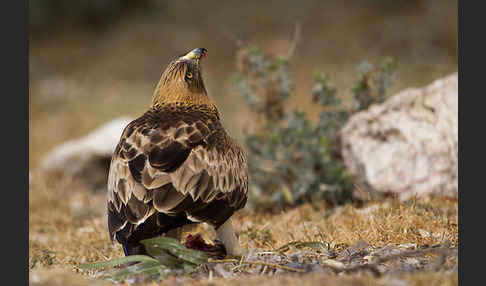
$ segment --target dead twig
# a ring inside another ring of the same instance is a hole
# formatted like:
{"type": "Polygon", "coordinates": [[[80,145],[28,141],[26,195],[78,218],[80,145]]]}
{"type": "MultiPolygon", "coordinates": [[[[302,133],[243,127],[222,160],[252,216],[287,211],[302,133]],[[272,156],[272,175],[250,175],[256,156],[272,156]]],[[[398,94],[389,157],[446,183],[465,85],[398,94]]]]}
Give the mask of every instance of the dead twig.
{"type": "Polygon", "coordinates": [[[287,54],[287,60],[290,60],[293,55],[294,54],[301,37],[301,26],[300,22],[296,22],[295,24],[294,31],[294,36],[287,54]]]}
{"type": "Polygon", "coordinates": [[[267,262],[261,261],[246,261],[234,259],[211,259],[212,258],[208,259],[209,264],[210,263],[239,263],[240,265],[244,264],[257,265],[261,265],[269,267],[276,268],[284,270],[296,272],[301,272],[299,273],[307,272],[303,269],[299,269],[286,266],[267,262]]]}

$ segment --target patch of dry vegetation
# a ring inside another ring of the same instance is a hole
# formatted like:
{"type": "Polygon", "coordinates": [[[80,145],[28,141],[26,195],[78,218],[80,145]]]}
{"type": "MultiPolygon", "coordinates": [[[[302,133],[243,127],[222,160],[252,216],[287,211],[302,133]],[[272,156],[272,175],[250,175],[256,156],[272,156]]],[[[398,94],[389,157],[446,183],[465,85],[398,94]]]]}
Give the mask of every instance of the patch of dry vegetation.
{"type": "Polygon", "coordinates": [[[359,208],[350,204],[329,210],[323,205],[313,206],[309,204],[277,214],[241,215],[238,221],[244,243],[250,243],[250,238],[259,247],[270,247],[280,246],[290,241],[319,241],[329,243],[332,248],[349,246],[362,239],[371,245],[382,246],[388,243],[394,243],[398,244],[409,243],[420,245],[430,245],[439,243],[445,239],[450,240],[453,245],[457,245],[457,202],[430,197],[419,200],[412,200],[402,203],[392,199],[381,202],[368,203],[365,207],[359,208]]]}
{"type": "MultiPolygon", "coordinates": [[[[234,221],[242,244],[264,260],[265,253],[276,253],[287,260],[297,259],[302,265],[307,263],[318,270],[306,274],[294,273],[261,267],[257,274],[247,266],[229,274],[232,284],[261,283],[267,285],[304,283],[310,285],[319,282],[323,285],[341,284],[346,285],[382,285],[396,279],[407,281],[415,285],[424,285],[432,281],[439,285],[457,285],[458,201],[430,197],[423,199],[416,199],[401,203],[393,199],[377,202],[372,202],[360,207],[351,204],[331,209],[327,208],[324,202],[305,205],[277,213],[267,213],[245,210],[237,214],[234,221]],[[405,257],[377,264],[379,269],[399,269],[396,263],[402,262],[413,268],[408,271],[384,271],[383,275],[375,276],[369,271],[346,272],[327,267],[325,263],[341,263],[347,267],[363,263],[385,251],[392,253],[397,250],[416,250],[427,249],[448,242],[448,249],[452,251],[436,268],[439,255],[432,252],[415,257],[405,257]],[[325,247],[317,251],[311,248],[291,246],[286,249],[280,248],[293,241],[312,241],[322,243],[325,247]]],[[[44,285],[93,285],[94,271],[82,271],[79,267],[82,263],[112,259],[124,255],[119,244],[111,244],[107,232],[105,208],[105,193],[94,193],[75,179],[52,176],[48,179],[38,175],[31,185],[29,211],[29,257],[30,281],[34,284],[38,282],[44,285]]],[[[228,273],[227,270],[214,271],[214,264],[210,265],[212,270],[197,276],[168,278],[163,284],[170,284],[176,281],[186,284],[221,285],[230,282],[217,273],[228,273]]],[[[214,232],[203,225],[197,229],[208,239],[214,238],[214,232]]],[[[98,279],[96,285],[106,284],[98,279]]],[[[234,265],[224,265],[231,270],[234,265]]],[[[149,285],[154,282],[144,282],[149,285]]]]}
{"type": "MultiPolygon", "coordinates": [[[[225,285],[265,285],[269,286],[292,285],[324,285],[362,286],[375,285],[379,286],[390,285],[408,285],[425,286],[436,285],[449,286],[458,285],[457,273],[445,274],[439,271],[438,273],[418,274],[409,274],[393,277],[387,276],[380,278],[375,278],[369,275],[356,274],[343,277],[336,277],[321,273],[317,274],[302,275],[288,274],[278,276],[271,279],[265,276],[256,276],[250,277],[229,279],[221,278],[208,279],[204,280],[188,279],[182,282],[178,279],[174,277],[162,282],[149,282],[144,285],[148,286],[163,285],[190,285],[199,286],[210,285],[214,286],[225,285]]],[[[85,277],[71,273],[53,270],[47,270],[42,272],[36,271],[30,275],[31,285],[57,286],[64,285],[80,286],[85,285],[102,286],[113,285],[112,283],[85,277]]]]}

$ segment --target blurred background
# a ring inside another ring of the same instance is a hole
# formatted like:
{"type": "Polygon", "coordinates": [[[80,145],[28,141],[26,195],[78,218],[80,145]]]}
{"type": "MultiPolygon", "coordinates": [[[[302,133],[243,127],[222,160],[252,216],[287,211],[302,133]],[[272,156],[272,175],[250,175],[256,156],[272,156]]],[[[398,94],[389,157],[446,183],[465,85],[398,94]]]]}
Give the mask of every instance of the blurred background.
{"type": "MultiPolygon", "coordinates": [[[[324,258],[334,259],[347,267],[360,267],[376,257],[395,256],[398,247],[425,251],[416,259],[399,259],[382,269],[388,274],[375,283],[360,273],[355,273],[363,282],[354,285],[384,285],[384,277],[391,279],[387,285],[417,285],[394,279],[408,273],[424,285],[457,285],[458,209],[457,205],[458,179],[457,75],[458,61],[457,0],[358,0],[244,1],[78,0],[29,0],[29,25],[29,270],[31,285],[94,285],[92,280],[82,283],[72,282],[92,276],[94,272],[79,270],[83,263],[117,258],[124,255],[120,245],[110,243],[106,221],[106,186],[109,161],[123,127],[148,109],[155,86],[170,61],[196,47],[208,48],[208,57],[203,60],[203,76],[208,92],[219,108],[224,125],[247,151],[250,178],[248,204],[232,218],[242,246],[275,253],[274,259],[283,257],[275,251],[292,242],[317,242],[326,248],[282,250],[320,274],[315,281],[332,281],[329,277],[346,278],[343,272],[329,275],[329,269],[313,268],[324,258]],[[426,250],[440,244],[449,250],[434,261],[426,250]],[[70,276],[74,281],[50,283],[70,276]]],[[[213,229],[203,223],[198,229],[208,240],[216,237],[213,229]]],[[[248,276],[238,268],[242,282],[247,285],[248,276]]],[[[265,268],[258,273],[277,277],[265,268]]],[[[313,285],[317,283],[302,283],[300,274],[296,285],[313,285]]]]}
{"type": "Polygon", "coordinates": [[[208,92],[220,108],[224,123],[234,137],[240,137],[249,115],[247,106],[242,98],[236,94],[231,78],[235,71],[237,42],[254,44],[272,55],[285,55],[292,43],[295,24],[299,23],[301,30],[300,39],[293,55],[291,67],[296,95],[290,100],[290,104],[311,114],[314,107],[310,99],[314,71],[322,71],[337,89],[337,96],[344,98],[351,96],[350,86],[355,77],[357,66],[363,61],[376,62],[386,56],[391,56],[397,64],[396,77],[391,93],[407,87],[422,87],[437,78],[457,71],[457,0],[426,0],[266,1],[160,1],[150,0],[128,1],[90,0],[78,1],[44,0],[30,2],[29,64],[30,90],[30,122],[29,161],[31,171],[37,168],[43,155],[58,143],[84,135],[106,121],[124,115],[135,117],[143,113],[149,106],[153,90],[168,62],[175,57],[193,48],[204,47],[208,49],[208,57],[204,63],[204,76],[208,92]]]}

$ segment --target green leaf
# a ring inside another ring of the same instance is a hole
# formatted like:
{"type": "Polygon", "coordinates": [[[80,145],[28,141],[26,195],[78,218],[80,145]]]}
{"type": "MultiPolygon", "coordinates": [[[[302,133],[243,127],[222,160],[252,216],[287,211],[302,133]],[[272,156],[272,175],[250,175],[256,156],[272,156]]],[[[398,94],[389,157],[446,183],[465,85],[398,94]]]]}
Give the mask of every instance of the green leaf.
{"type": "Polygon", "coordinates": [[[292,246],[301,242],[297,241],[292,241],[294,242],[290,242],[282,246],[277,249],[276,248],[276,252],[285,252],[289,250],[290,248],[290,246],[292,246]]]}
{"type": "Polygon", "coordinates": [[[320,242],[302,242],[294,246],[297,248],[299,248],[308,247],[317,250],[327,249],[328,247],[328,245],[324,243],[320,242]]]}
{"type": "Polygon", "coordinates": [[[290,204],[292,204],[294,203],[294,199],[292,193],[290,189],[287,185],[283,184],[282,187],[282,192],[284,196],[286,202],[290,204]]]}
{"type": "Polygon", "coordinates": [[[243,80],[243,76],[240,74],[235,74],[232,76],[232,80],[234,83],[238,83],[242,81],[243,80]]]}
{"type": "Polygon", "coordinates": [[[289,63],[287,58],[282,56],[278,56],[275,61],[277,65],[282,66],[287,66],[289,63]]]}
{"type": "MultiPolygon", "coordinates": [[[[140,242],[145,245],[148,251],[156,251],[160,249],[168,252],[178,258],[196,265],[199,265],[207,262],[208,256],[203,252],[195,250],[188,249],[184,246],[178,241],[172,238],[166,237],[159,237],[155,238],[143,240],[140,242]]],[[[160,254],[159,250],[157,254],[160,254]]]]}
{"type": "Polygon", "coordinates": [[[248,51],[249,49],[250,53],[260,53],[260,49],[255,45],[253,44],[249,44],[248,47],[248,51]]]}
{"type": "Polygon", "coordinates": [[[381,65],[381,69],[385,72],[389,73],[393,73],[394,72],[396,68],[396,64],[393,58],[389,56],[386,56],[383,60],[381,65]]]}
{"type": "Polygon", "coordinates": [[[308,247],[317,250],[327,249],[328,246],[324,243],[320,242],[307,241],[294,241],[286,244],[280,247],[275,251],[280,252],[285,252],[289,250],[291,245],[297,248],[299,248],[308,247]]]}
{"type": "Polygon", "coordinates": [[[168,269],[166,266],[161,264],[157,261],[153,262],[154,261],[148,261],[126,267],[120,270],[119,270],[109,277],[111,280],[118,281],[124,280],[127,276],[131,275],[140,274],[144,273],[150,276],[160,274],[160,270],[168,269]]]}
{"type": "Polygon", "coordinates": [[[323,149],[324,148],[326,151],[329,147],[328,137],[323,136],[323,137],[320,138],[320,143],[323,149]]]}
{"type": "Polygon", "coordinates": [[[158,262],[159,261],[151,257],[144,255],[131,255],[133,256],[128,256],[105,261],[90,263],[85,264],[81,265],[81,268],[86,269],[98,269],[102,268],[113,267],[122,264],[133,262],[158,262]]]}
{"type": "Polygon", "coordinates": [[[322,72],[318,71],[315,71],[314,74],[314,80],[318,82],[321,82],[325,80],[325,76],[322,72]]]}
{"type": "Polygon", "coordinates": [[[158,247],[150,246],[145,246],[146,250],[148,254],[149,254],[155,258],[162,264],[172,268],[180,268],[182,263],[184,263],[184,261],[172,255],[164,249],[158,247]]]}

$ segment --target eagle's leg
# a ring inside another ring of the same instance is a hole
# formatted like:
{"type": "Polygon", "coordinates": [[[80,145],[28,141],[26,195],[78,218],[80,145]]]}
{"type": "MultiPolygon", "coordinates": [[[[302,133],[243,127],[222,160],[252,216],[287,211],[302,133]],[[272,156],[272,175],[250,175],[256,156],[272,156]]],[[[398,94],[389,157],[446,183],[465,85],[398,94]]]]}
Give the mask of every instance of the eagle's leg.
{"type": "Polygon", "coordinates": [[[219,239],[223,242],[224,247],[225,245],[226,252],[229,256],[236,257],[241,257],[243,254],[238,238],[236,236],[234,229],[232,225],[231,218],[229,218],[225,223],[215,229],[219,239]]]}
{"type": "Polygon", "coordinates": [[[170,230],[165,234],[165,236],[176,239],[176,240],[180,242],[182,237],[182,227],[178,227],[170,230]]]}
{"type": "MultiPolygon", "coordinates": [[[[125,256],[136,255],[147,255],[147,253],[144,246],[141,244],[122,244],[125,256]]],[[[130,263],[129,265],[136,264],[134,263],[130,263]]]]}

